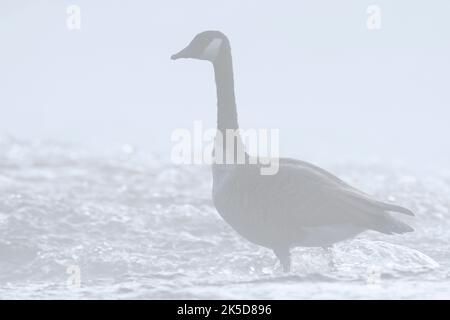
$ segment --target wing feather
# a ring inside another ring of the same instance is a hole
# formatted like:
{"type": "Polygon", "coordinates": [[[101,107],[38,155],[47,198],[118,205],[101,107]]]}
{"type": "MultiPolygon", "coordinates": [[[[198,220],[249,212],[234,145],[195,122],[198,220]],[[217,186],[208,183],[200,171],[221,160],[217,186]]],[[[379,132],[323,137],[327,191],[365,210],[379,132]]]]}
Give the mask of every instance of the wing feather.
{"type": "Polygon", "coordinates": [[[285,219],[278,219],[281,217],[275,217],[273,223],[279,223],[283,221],[294,222],[299,226],[318,226],[348,223],[357,224],[367,228],[379,229],[387,220],[392,219],[386,211],[394,211],[412,215],[411,210],[392,204],[385,203],[374,199],[368,195],[354,188],[325,170],[305,162],[291,159],[280,159],[280,171],[274,176],[260,176],[257,182],[253,181],[251,186],[254,190],[253,194],[257,195],[258,199],[252,199],[252,204],[259,203],[259,212],[267,212],[266,218],[271,219],[271,212],[276,212],[280,215],[286,215],[285,219]]]}

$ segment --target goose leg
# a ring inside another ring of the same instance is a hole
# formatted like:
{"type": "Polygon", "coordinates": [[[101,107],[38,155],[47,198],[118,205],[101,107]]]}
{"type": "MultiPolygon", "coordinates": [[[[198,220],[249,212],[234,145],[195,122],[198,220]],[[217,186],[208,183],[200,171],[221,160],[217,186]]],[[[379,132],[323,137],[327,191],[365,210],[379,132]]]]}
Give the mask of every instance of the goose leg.
{"type": "Polygon", "coordinates": [[[291,264],[291,258],[290,251],[288,247],[283,247],[281,248],[277,248],[273,249],[273,251],[276,256],[279,259],[281,266],[282,264],[283,272],[290,272],[291,264]]]}
{"type": "Polygon", "coordinates": [[[327,247],[322,247],[326,254],[328,258],[328,264],[330,268],[333,271],[337,271],[334,259],[334,255],[333,253],[332,246],[325,246],[327,247]]]}

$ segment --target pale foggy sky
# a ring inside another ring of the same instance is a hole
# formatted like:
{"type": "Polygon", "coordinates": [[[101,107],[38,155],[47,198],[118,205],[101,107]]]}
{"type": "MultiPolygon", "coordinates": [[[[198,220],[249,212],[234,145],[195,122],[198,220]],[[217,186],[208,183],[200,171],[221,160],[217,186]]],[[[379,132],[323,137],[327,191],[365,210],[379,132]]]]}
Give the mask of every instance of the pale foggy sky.
{"type": "Polygon", "coordinates": [[[233,51],[239,119],[242,128],[280,128],[282,154],[322,162],[344,159],[363,159],[378,157],[386,161],[401,160],[418,166],[438,162],[445,164],[450,160],[449,122],[450,92],[448,88],[450,73],[450,2],[446,0],[384,1],[349,0],[291,1],[134,1],[10,1],[0,0],[0,133],[23,138],[41,138],[90,144],[100,147],[130,142],[168,157],[171,148],[170,135],[175,128],[191,128],[193,120],[203,120],[207,126],[216,126],[215,92],[211,65],[198,61],[170,61],[169,56],[183,47],[199,32],[209,29],[221,30],[229,36],[233,51]],[[82,9],[82,30],[69,32],[66,27],[66,6],[77,3],[82,9]],[[366,9],[373,3],[382,8],[382,30],[374,32],[366,29],[366,9]]]}

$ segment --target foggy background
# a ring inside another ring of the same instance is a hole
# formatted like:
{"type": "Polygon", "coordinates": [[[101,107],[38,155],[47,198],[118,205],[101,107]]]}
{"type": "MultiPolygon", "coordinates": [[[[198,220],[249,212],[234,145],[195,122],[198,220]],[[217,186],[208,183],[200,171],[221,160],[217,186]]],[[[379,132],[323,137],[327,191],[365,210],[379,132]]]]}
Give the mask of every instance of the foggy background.
{"type": "Polygon", "coordinates": [[[121,298],[245,299],[450,298],[450,125],[450,89],[450,2],[446,0],[319,0],[301,1],[221,0],[132,1],[96,0],[0,0],[0,298],[121,298]],[[185,47],[197,33],[210,29],[222,31],[231,39],[239,120],[242,129],[279,129],[281,154],[315,163],[379,200],[397,203],[417,213],[415,218],[399,217],[416,231],[395,237],[369,231],[333,247],[335,270],[321,248],[294,248],[292,274],[283,274],[272,251],[245,240],[221,219],[211,199],[211,173],[208,167],[176,166],[171,163],[171,136],[175,129],[191,129],[195,121],[202,121],[204,129],[216,127],[216,94],[212,65],[203,61],[171,61],[170,56],[185,47]],[[367,30],[368,7],[373,5],[381,7],[381,30],[367,30]],[[67,24],[69,5],[81,7],[81,30],[70,31],[67,24]]]}
{"type": "Polygon", "coordinates": [[[223,31],[230,38],[234,62],[239,121],[242,128],[280,128],[281,154],[321,163],[352,159],[378,159],[387,163],[399,161],[416,168],[447,165],[450,159],[449,120],[450,91],[448,87],[450,71],[450,2],[446,0],[420,1],[321,0],[317,1],[180,1],[46,1],[0,0],[0,134],[25,139],[42,139],[84,144],[99,149],[128,143],[169,158],[171,146],[170,135],[176,128],[192,128],[193,120],[203,120],[206,126],[216,127],[216,102],[212,68],[208,63],[197,61],[172,62],[168,57],[182,48],[199,32],[211,29],[223,31]],[[382,30],[372,32],[366,28],[367,7],[374,4],[382,8],[382,30]],[[81,6],[81,31],[70,31],[66,26],[66,7],[72,4],[81,6]]]}

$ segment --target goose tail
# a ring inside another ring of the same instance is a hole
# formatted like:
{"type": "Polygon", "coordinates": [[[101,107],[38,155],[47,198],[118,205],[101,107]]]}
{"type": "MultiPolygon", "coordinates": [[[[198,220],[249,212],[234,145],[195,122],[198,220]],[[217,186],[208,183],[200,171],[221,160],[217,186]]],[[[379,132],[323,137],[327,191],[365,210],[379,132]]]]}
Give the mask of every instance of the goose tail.
{"type": "Polygon", "coordinates": [[[387,234],[391,235],[396,234],[402,234],[412,232],[415,230],[412,227],[407,224],[392,217],[388,216],[387,215],[387,219],[385,219],[384,223],[374,228],[377,231],[387,234]]]}
{"type": "Polygon", "coordinates": [[[412,211],[408,209],[397,205],[385,203],[382,203],[383,209],[386,211],[402,213],[411,216],[415,216],[415,215],[412,211]]]}

